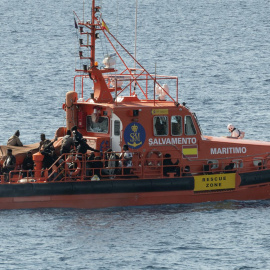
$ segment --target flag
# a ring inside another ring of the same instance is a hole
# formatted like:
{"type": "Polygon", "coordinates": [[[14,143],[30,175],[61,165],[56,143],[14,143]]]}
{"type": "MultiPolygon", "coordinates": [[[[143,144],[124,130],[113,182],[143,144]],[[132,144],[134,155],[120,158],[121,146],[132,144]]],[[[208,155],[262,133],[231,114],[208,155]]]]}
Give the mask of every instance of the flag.
{"type": "Polygon", "coordinates": [[[110,32],[106,24],[102,18],[102,29],[104,29],[108,32],[110,32]]]}
{"type": "Polygon", "coordinates": [[[75,28],[78,29],[78,25],[74,17],[74,20],[75,28]]]}
{"type": "Polygon", "coordinates": [[[198,158],[198,146],[196,145],[183,145],[182,147],[182,151],[183,157],[194,158],[198,158]]]}

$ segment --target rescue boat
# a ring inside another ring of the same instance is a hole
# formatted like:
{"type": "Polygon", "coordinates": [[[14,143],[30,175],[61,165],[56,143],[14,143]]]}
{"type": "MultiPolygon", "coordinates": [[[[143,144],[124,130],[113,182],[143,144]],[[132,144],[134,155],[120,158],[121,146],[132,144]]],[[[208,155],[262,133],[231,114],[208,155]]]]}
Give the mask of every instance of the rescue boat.
{"type": "Polygon", "coordinates": [[[178,100],[178,77],[154,74],[149,73],[109,30],[102,17],[101,8],[92,0],[91,19],[87,21],[81,20],[75,12],[75,25],[80,36],[78,57],[83,64],[76,70],[79,74],[74,77],[74,89],[67,93],[63,107],[66,113],[66,126],[59,128],[56,132],[57,140],[53,143],[58,156],[50,168],[44,169],[42,164],[44,157],[38,149],[38,143],[27,146],[1,146],[1,165],[6,158],[6,149],[11,148],[16,158],[16,169],[0,176],[0,209],[43,208],[48,207],[83,208],[97,208],[167,204],[181,204],[231,200],[264,200],[270,198],[270,142],[232,138],[207,136],[203,135],[196,115],[186,105],[178,100]],[[75,125],[89,146],[99,151],[98,153],[89,151],[85,154],[73,152],[61,155],[59,151],[64,135],[75,125]],[[113,51],[106,56],[100,65],[96,58],[96,41],[102,33],[113,51]],[[34,168],[32,172],[22,170],[22,161],[29,150],[33,151],[34,168]],[[128,66],[129,62],[136,64],[132,67],[128,66]],[[129,60],[124,60],[124,54],[129,60]]]}

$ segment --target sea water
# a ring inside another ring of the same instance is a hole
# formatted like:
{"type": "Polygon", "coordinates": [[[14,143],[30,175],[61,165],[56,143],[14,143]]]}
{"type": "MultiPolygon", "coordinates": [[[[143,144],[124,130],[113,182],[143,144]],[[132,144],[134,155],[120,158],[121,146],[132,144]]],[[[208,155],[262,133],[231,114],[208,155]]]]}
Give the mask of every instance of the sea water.
{"type": "MultiPolygon", "coordinates": [[[[1,230],[0,269],[270,269],[270,201],[254,201],[250,202],[224,202],[183,205],[117,208],[98,210],[47,209],[0,211],[0,226],[1,230]]],[[[149,72],[179,77],[179,103],[185,102],[190,109],[197,114],[204,135],[224,136],[228,135],[226,127],[230,122],[246,133],[246,139],[270,140],[269,92],[270,88],[270,0],[225,0],[170,1],[138,0],[137,58],[149,72]]],[[[6,144],[7,140],[18,128],[21,132],[21,139],[24,144],[37,142],[41,133],[45,133],[49,139],[53,138],[57,127],[65,125],[65,115],[61,105],[65,103],[65,93],[73,89],[73,79],[78,48],[78,39],[74,26],[74,9],[81,19],[89,10],[89,4],[85,4],[85,14],[83,15],[83,1],[29,1],[1,0],[0,16],[1,87],[0,96],[0,144],[6,144]]],[[[113,0],[96,2],[102,7],[102,16],[110,30],[134,56],[135,17],[136,1],[113,0]]],[[[102,62],[103,55],[114,52],[98,40],[103,49],[97,56],[97,61],[102,62]]]]}

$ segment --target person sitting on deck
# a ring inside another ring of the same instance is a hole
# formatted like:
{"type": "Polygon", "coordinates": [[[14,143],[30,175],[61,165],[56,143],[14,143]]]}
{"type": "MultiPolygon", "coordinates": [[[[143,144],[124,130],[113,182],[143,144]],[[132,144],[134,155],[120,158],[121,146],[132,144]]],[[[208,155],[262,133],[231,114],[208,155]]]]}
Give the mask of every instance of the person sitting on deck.
{"type": "Polygon", "coordinates": [[[245,132],[241,131],[238,129],[233,126],[235,125],[230,124],[229,123],[227,127],[229,131],[230,133],[231,131],[231,136],[227,136],[227,138],[230,138],[243,139],[245,135],[245,132]]]}
{"type": "Polygon", "coordinates": [[[3,167],[2,171],[5,175],[5,181],[7,181],[8,183],[9,177],[9,172],[15,169],[16,163],[16,159],[14,155],[12,155],[12,149],[8,149],[7,152],[7,157],[3,164],[3,167]]]}
{"type": "Polygon", "coordinates": [[[171,159],[171,155],[167,153],[168,154],[165,154],[163,161],[163,175],[165,176],[169,176],[168,172],[169,173],[176,173],[177,176],[181,175],[180,174],[180,167],[178,166],[179,162],[179,160],[177,160],[174,164],[171,159]]]}
{"type": "Polygon", "coordinates": [[[12,146],[23,146],[23,145],[19,138],[20,134],[20,132],[21,131],[17,130],[14,135],[9,138],[7,144],[7,145],[12,146]]]}
{"type": "Polygon", "coordinates": [[[40,136],[40,140],[41,139],[39,147],[39,151],[41,151],[41,148],[45,149],[47,145],[51,143],[51,141],[47,139],[46,138],[45,134],[43,132],[40,136]]]}
{"type": "Polygon", "coordinates": [[[23,177],[25,177],[32,176],[32,172],[34,169],[34,163],[32,153],[33,152],[29,151],[28,150],[27,155],[23,161],[22,167],[23,171],[23,177]]]}

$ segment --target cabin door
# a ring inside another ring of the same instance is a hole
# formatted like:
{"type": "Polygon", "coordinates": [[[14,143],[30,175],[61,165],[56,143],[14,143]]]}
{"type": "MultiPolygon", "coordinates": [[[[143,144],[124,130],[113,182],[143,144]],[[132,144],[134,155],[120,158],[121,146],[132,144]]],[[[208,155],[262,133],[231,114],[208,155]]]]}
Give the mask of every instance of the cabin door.
{"type": "Polygon", "coordinates": [[[111,122],[111,146],[112,150],[117,152],[121,152],[121,148],[120,144],[122,135],[122,123],[117,115],[113,114],[112,113],[111,122]]]}

